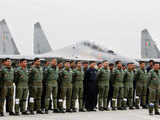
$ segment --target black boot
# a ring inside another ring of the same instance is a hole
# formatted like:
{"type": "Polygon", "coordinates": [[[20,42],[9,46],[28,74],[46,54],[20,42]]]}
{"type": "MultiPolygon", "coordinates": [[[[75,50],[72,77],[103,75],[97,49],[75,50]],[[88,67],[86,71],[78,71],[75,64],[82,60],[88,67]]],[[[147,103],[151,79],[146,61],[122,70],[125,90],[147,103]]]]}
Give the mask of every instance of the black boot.
{"type": "Polygon", "coordinates": [[[39,111],[38,109],[37,114],[45,114],[40,110],[39,111]]]}
{"type": "Polygon", "coordinates": [[[53,113],[60,113],[59,109],[55,109],[54,108],[53,113]]]}
{"type": "Polygon", "coordinates": [[[48,114],[48,110],[45,110],[45,114],[48,114]]]}
{"type": "Polygon", "coordinates": [[[71,109],[67,109],[66,112],[70,112],[71,114],[72,110],[71,109]]]}
{"type": "Polygon", "coordinates": [[[30,111],[30,115],[35,115],[34,111],[30,111]]]}
{"type": "Polygon", "coordinates": [[[9,115],[14,116],[16,114],[13,112],[9,112],[9,115]]]}
{"type": "Polygon", "coordinates": [[[3,117],[4,115],[4,113],[2,111],[0,114],[0,117],[3,117]]]}
{"type": "Polygon", "coordinates": [[[22,112],[22,115],[28,115],[30,114],[26,111],[22,112]]]}
{"type": "Polygon", "coordinates": [[[77,112],[77,110],[78,109],[74,108],[73,107],[72,112],[77,112]]]}

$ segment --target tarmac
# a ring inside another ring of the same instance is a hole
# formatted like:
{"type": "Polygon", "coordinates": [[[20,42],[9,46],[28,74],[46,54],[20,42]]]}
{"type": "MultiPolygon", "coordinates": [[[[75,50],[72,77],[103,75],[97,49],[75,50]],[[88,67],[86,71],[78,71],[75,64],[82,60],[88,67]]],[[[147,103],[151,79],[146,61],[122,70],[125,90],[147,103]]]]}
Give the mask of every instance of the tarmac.
{"type": "Polygon", "coordinates": [[[107,111],[103,112],[99,111],[95,112],[87,112],[67,113],[52,113],[52,111],[49,111],[49,114],[45,114],[41,115],[37,114],[35,115],[31,115],[23,116],[25,115],[15,116],[9,116],[6,112],[4,117],[0,117],[0,120],[160,120],[160,115],[155,115],[151,116],[148,114],[148,110],[141,109],[139,110],[135,110],[117,111],[107,111]]]}

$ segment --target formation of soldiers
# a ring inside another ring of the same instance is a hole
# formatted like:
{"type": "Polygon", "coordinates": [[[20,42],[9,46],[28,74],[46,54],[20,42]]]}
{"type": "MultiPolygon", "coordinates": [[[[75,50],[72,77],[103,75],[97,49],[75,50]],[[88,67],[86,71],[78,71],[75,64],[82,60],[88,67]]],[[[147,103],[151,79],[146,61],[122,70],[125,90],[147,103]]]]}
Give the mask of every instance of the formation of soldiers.
{"type": "Polygon", "coordinates": [[[160,68],[159,64],[151,60],[150,62],[150,66],[146,68],[145,62],[141,60],[138,69],[133,63],[129,63],[125,66],[122,65],[121,61],[116,61],[115,64],[104,61],[97,64],[93,61],[88,64],[88,62],[75,61],[58,61],[58,64],[56,59],[52,59],[50,62],[46,61],[42,67],[40,58],[35,58],[33,62],[32,66],[28,67],[26,58],[19,61],[18,67],[13,68],[11,59],[8,58],[4,59],[1,67],[0,76],[0,116],[4,116],[4,104],[6,99],[7,108],[6,108],[10,115],[25,115],[44,114],[48,114],[49,110],[53,110],[54,113],[77,112],[96,111],[98,106],[98,111],[109,111],[110,109],[115,110],[140,109],[141,107],[144,109],[149,109],[149,114],[153,116],[153,111],[156,115],[160,115],[158,109],[159,105],[160,87],[160,68]],[[77,99],[79,107],[77,109],[76,103],[77,99]],[[15,92],[15,98],[13,97],[15,92]]]}

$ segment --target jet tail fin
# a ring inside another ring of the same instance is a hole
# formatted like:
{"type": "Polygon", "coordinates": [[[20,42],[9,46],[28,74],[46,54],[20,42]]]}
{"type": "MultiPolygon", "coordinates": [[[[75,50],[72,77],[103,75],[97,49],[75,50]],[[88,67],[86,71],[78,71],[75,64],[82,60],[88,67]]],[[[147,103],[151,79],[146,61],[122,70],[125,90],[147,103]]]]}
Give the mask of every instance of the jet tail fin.
{"type": "Polygon", "coordinates": [[[9,29],[7,24],[5,20],[3,19],[4,20],[0,21],[0,54],[5,55],[3,54],[8,55],[17,55],[21,53],[19,52],[15,43],[9,29]]]}
{"type": "Polygon", "coordinates": [[[40,23],[36,22],[38,23],[34,24],[34,44],[33,42],[34,46],[34,54],[41,54],[46,53],[52,51],[52,50],[51,46],[50,46],[46,36],[43,31],[41,27],[40,23]]]}
{"type": "Polygon", "coordinates": [[[145,30],[142,30],[141,35],[141,58],[160,58],[160,52],[156,44],[152,39],[152,38],[147,29],[143,29],[145,30]]]}

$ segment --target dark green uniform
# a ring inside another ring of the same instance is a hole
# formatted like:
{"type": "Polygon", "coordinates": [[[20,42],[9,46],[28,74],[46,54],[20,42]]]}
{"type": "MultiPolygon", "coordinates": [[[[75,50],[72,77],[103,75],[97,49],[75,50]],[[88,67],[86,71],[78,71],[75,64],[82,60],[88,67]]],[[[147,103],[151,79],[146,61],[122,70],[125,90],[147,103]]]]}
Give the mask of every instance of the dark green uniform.
{"type": "Polygon", "coordinates": [[[71,103],[72,89],[72,71],[73,70],[64,68],[61,73],[61,81],[62,79],[61,83],[60,88],[61,86],[61,97],[60,101],[63,101],[60,103],[61,109],[63,109],[63,104],[66,96],[66,110],[70,110],[71,108],[71,103]]]}
{"type": "Polygon", "coordinates": [[[155,114],[159,113],[158,108],[160,96],[160,71],[151,70],[149,73],[148,83],[149,91],[149,113],[152,114],[153,114],[153,109],[155,109],[155,114]]]}
{"type": "Polygon", "coordinates": [[[28,70],[27,68],[23,69],[22,67],[18,67],[15,71],[15,78],[16,92],[15,107],[15,112],[18,113],[19,113],[19,105],[21,108],[20,107],[21,112],[25,112],[26,102],[27,97],[28,93],[28,73],[29,75],[28,70]]]}
{"type": "Polygon", "coordinates": [[[141,102],[143,107],[146,106],[146,101],[147,87],[147,78],[148,80],[147,76],[148,77],[147,71],[144,69],[138,69],[135,75],[136,89],[136,99],[135,104],[136,108],[139,108],[140,99],[143,101],[141,102]]]}
{"type": "Polygon", "coordinates": [[[58,84],[57,79],[58,81],[58,75],[59,71],[57,67],[55,66],[56,67],[52,66],[49,66],[47,70],[46,83],[46,91],[45,102],[45,106],[46,110],[48,110],[50,98],[50,97],[52,93],[53,105],[54,109],[57,109],[57,96],[58,84]]]}
{"type": "Polygon", "coordinates": [[[79,110],[82,110],[83,108],[82,104],[83,106],[83,87],[84,73],[82,69],[80,68],[76,68],[78,69],[74,69],[73,72],[72,84],[73,88],[72,93],[72,106],[73,108],[71,109],[75,110],[75,104],[78,97],[79,105],[79,110]]]}
{"type": "MultiPolygon", "coordinates": [[[[126,102],[128,99],[128,105],[130,109],[133,109],[133,87],[134,73],[132,70],[126,70],[125,74],[124,75],[124,98],[126,102]]],[[[124,103],[124,107],[128,107],[125,105],[127,105],[125,101],[124,103]]]]}
{"type": "Polygon", "coordinates": [[[112,104],[112,108],[115,109],[116,105],[116,100],[117,102],[117,107],[118,109],[122,109],[123,106],[122,105],[124,94],[124,71],[121,69],[116,68],[114,71],[113,76],[113,93],[112,104]]]}
{"type": "Polygon", "coordinates": [[[97,77],[98,91],[99,96],[98,100],[99,110],[107,109],[106,110],[108,109],[107,101],[108,99],[109,86],[110,76],[110,70],[107,68],[102,68],[98,70],[97,77]]]}
{"type": "Polygon", "coordinates": [[[12,112],[13,110],[13,102],[14,88],[13,84],[14,78],[14,69],[12,67],[8,67],[4,66],[2,68],[1,75],[1,79],[0,83],[1,87],[0,96],[0,113],[1,113],[3,112],[4,102],[6,98],[7,96],[9,100],[9,102],[8,100],[9,108],[9,112],[12,112]]]}
{"type": "Polygon", "coordinates": [[[30,93],[29,107],[30,111],[33,111],[34,109],[34,104],[36,100],[36,110],[39,111],[40,111],[41,107],[41,103],[42,89],[42,88],[43,72],[42,67],[32,66],[30,70],[29,76],[30,76],[29,82],[30,86],[29,95],[30,93]]]}

